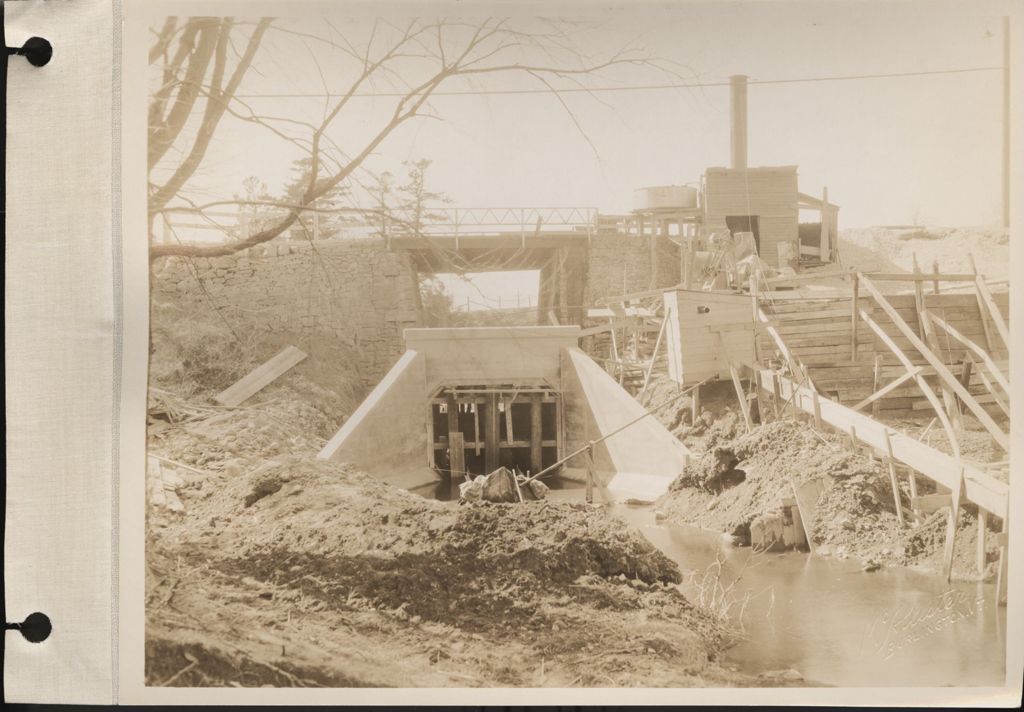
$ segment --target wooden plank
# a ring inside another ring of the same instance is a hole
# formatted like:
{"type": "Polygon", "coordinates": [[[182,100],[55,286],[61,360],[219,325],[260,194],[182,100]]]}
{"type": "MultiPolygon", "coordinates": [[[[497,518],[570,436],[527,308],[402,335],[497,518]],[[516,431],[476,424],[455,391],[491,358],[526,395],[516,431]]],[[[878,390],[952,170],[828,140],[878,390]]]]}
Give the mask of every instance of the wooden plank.
{"type": "MultiPolygon", "coordinates": [[[[931,387],[919,373],[915,377],[916,382],[925,396],[936,411],[937,415],[942,423],[954,453],[958,458],[960,453],[958,440],[949,419],[931,387]]],[[[887,341],[893,353],[909,372],[915,369],[907,357],[891,340],[888,336],[866,313],[862,313],[862,317],[871,329],[882,338],[887,341]]]]}
{"type": "Polygon", "coordinates": [[[514,435],[511,408],[512,410],[512,400],[504,401],[504,416],[506,427],[506,438],[509,443],[515,440],[514,435]]]}
{"type": "Polygon", "coordinates": [[[533,473],[540,472],[543,468],[542,445],[542,402],[538,399],[533,399],[530,404],[531,412],[530,447],[531,468],[533,473]]]}
{"type": "Polygon", "coordinates": [[[951,506],[952,498],[949,493],[941,493],[917,497],[912,501],[912,505],[916,511],[926,514],[951,506]]]}
{"type": "Polygon", "coordinates": [[[979,275],[975,279],[977,290],[985,304],[991,317],[992,321],[996,328],[1006,347],[1010,347],[1010,338],[1008,328],[999,310],[987,285],[979,275]]]}
{"type": "Polygon", "coordinates": [[[805,482],[797,486],[791,476],[790,481],[794,496],[800,516],[801,522],[809,548],[813,552],[814,548],[811,532],[816,514],[817,504],[822,495],[832,483],[827,477],[819,477],[805,482]]]}
{"type": "Polygon", "coordinates": [[[782,413],[779,406],[781,400],[779,391],[778,382],[773,378],[771,379],[772,389],[772,396],[773,414],[776,420],[778,420],[782,413]]]}
{"type": "Polygon", "coordinates": [[[1008,395],[1010,394],[1009,382],[997,366],[989,354],[977,344],[969,339],[943,320],[936,316],[932,315],[932,320],[940,327],[961,343],[981,359],[995,379],[1008,395]]]}
{"type": "Polygon", "coordinates": [[[649,317],[655,317],[653,309],[636,307],[624,307],[617,305],[601,308],[591,308],[587,310],[586,315],[589,318],[613,318],[617,317],[621,319],[625,317],[636,318],[649,317]]]}
{"type": "Polygon", "coordinates": [[[855,272],[853,276],[850,322],[851,334],[850,338],[851,350],[851,360],[856,361],[857,359],[858,336],[857,332],[858,320],[858,307],[859,281],[858,276],[855,272]]]}
{"type": "Polygon", "coordinates": [[[866,273],[874,281],[920,282],[937,280],[942,281],[954,281],[969,282],[975,280],[975,276],[968,273],[929,275],[922,273],[866,273]]]}
{"type": "Polygon", "coordinates": [[[908,370],[902,375],[889,383],[880,389],[875,391],[872,395],[853,406],[852,410],[857,411],[861,410],[865,406],[873,403],[887,394],[908,380],[916,378],[920,373],[921,369],[919,367],[908,370]]]}
{"type": "Polygon", "coordinates": [[[213,398],[217,403],[227,406],[238,406],[306,358],[307,354],[293,346],[287,346],[283,350],[213,398]]]}
{"type": "Polygon", "coordinates": [[[831,278],[845,278],[851,276],[848,272],[841,270],[832,270],[827,272],[823,271],[790,276],[783,276],[767,278],[763,280],[766,285],[773,286],[802,283],[810,281],[814,281],[831,278]]]}
{"type": "Polygon", "coordinates": [[[1008,584],[1008,515],[1003,520],[1001,532],[998,536],[1000,547],[997,572],[996,593],[996,606],[1005,604],[1007,600],[1008,584]]]}
{"type": "Polygon", "coordinates": [[[469,482],[470,477],[465,464],[465,445],[463,433],[457,431],[449,434],[449,446],[450,476],[454,480],[460,476],[469,482]]]}
{"type": "MultiPolygon", "coordinates": [[[[998,405],[999,403],[994,395],[987,392],[986,394],[976,395],[975,399],[979,404],[986,405],[998,405]]],[[[924,406],[919,406],[915,403],[914,408],[915,410],[924,409],[928,409],[924,406]]]]}
{"type": "Polygon", "coordinates": [[[445,398],[447,422],[448,438],[450,443],[453,433],[461,432],[458,410],[458,405],[454,394],[449,392],[445,398]]]}
{"type": "Polygon", "coordinates": [[[979,575],[984,574],[987,564],[986,540],[987,534],[987,513],[983,510],[979,510],[977,522],[978,527],[976,539],[977,540],[976,557],[976,570],[979,575]]]}
{"type": "Polygon", "coordinates": [[[997,393],[994,387],[990,382],[982,369],[978,369],[977,374],[984,383],[995,402],[1008,419],[1010,416],[1010,411],[1009,404],[1005,402],[997,393]]]}
{"type": "MultiPolygon", "coordinates": [[[[916,314],[921,336],[930,349],[934,352],[939,352],[939,345],[935,336],[924,302],[923,284],[921,280],[914,283],[916,314]]],[[[943,382],[941,389],[943,404],[947,414],[955,425],[962,430],[963,424],[957,404],[947,385],[943,382]]],[[[916,253],[913,253],[913,267],[915,276],[921,276],[922,273],[918,264],[916,253]]]]}
{"type": "Polygon", "coordinates": [[[759,321],[764,324],[767,332],[772,338],[777,348],[784,358],[787,364],[794,373],[799,373],[799,365],[779,333],[774,327],[769,319],[762,310],[758,310],[758,317],[759,321]]]}
{"type": "Polygon", "coordinates": [[[744,421],[748,432],[753,431],[753,425],[750,413],[750,407],[740,381],[738,372],[734,364],[730,361],[729,368],[731,377],[739,402],[744,421]]]}
{"type": "Polygon", "coordinates": [[[957,528],[958,518],[963,492],[963,480],[962,475],[959,482],[951,491],[951,503],[947,521],[947,529],[944,543],[943,562],[943,575],[948,583],[951,579],[953,562],[955,550],[955,539],[957,528]]]}
{"type": "MultiPolygon", "coordinates": [[[[993,347],[993,342],[989,326],[984,300],[975,283],[972,291],[976,300],[985,337],[986,350],[991,351],[993,347]]],[[[978,274],[972,252],[968,252],[968,257],[972,273],[978,278],[978,274]]]]}
{"type": "Polygon", "coordinates": [[[891,486],[894,498],[895,508],[901,528],[905,526],[905,522],[901,500],[891,440],[888,429],[884,431],[885,449],[885,460],[889,474],[891,486]]]}
{"type": "Polygon", "coordinates": [[[497,394],[489,394],[484,415],[484,454],[486,475],[499,468],[499,441],[500,437],[499,422],[498,399],[497,394]]]}
{"type": "Polygon", "coordinates": [[[753,331],[755,326],[751,323],[736,323],[732,324],[720,324],[710,325],[705,328],[712,334],[726,334],[734,332],[740,332],[753,331]]]}
{"type": "MultiPolygon", "coordinates": [[[[824,382],[832,382],[837,380],[859,378],[871,378],[873,368],[871,364],[851,364],[844,362],[835,362],[831,363],[825,363],[815,367],[814,370],[820,380],[824,382]]],[[[894,377],[904,372],[905,368],[899,364],[890,366],[882,366],[882,377],[894,377]]],[[[935,377],[935,370],[926,364],[922,369],[922,376],[935,377]]],[[[1008,361],[996,360],[996,365],[1002,369],[1006,369],[1008,361]]]]}
{"type": "MultiPolygon", "coordinates": [[[[961,464],[956,459],[909,436],[894,432],[890,434],[894,459],[949,489],[956,485],[961,475],[961,464]]],[[[886,425],[822,396],[819,407],[823,421],[843,432],[849,432],[850,425],[855,425],[858,439],[875,449],[884,451],[886,425]]],[[[966,499],[976,504],[997,517],[1004,517],[1008,510],[1008,486],[972,464],[963,463],[963,472],[966,499]]],[[[812,391],[804,386],[798,386],[786,377],[774,374],[778,381],[781,397],[792,402],[794,406],[807,413],[813,413],[812,391]]],[[[774,372],[762,368],[762,378],[770,378],[774,372]]]]}
{"type": "Polygon", "coordinates": [[[650,380],[657,358],[660,347],[669,321],[666,317],[662,321],[652,353],[650,363],[645,373],[642,387],[638,396],[638,400],[642,399],[648,387],[650,380]]]}
{"type": "Polygon", "coordinates": [[[914,342],[917,349],[935,370],[941,381],[952,389],[955,394],[959,397],[1003,449],[1009,451],[1009,440],[1007,434],[1001,430],[988,414],[959,383],[948,369],[914,333],[906,323],[890,307],[884,297],[868,279],[862,277],[863,285],[875,298],[879,305],[889,316],[900,331],[914,342]]]}
{"type": "MultiPolygon", "coordinates": [[[[511,442],[505,441],[499,442],[499,450],[518,449],[527,449],[531,448],[531,440],[517,440],[511,442]]],[[[466,448],[482,447],[486,444],[481,441],[470,441],[464,440],[464,444],[466,448]]],[[[541,443],[542,448],[552,448],[557,446],[557,440],[542,440],[541,443]]],[[[444,450],[448,449],[449,445],[447,441],[443,441],[434,444],[433,450],[444,450]]]]}
{"type": "Polygon", "coordinates": [[[832,321],[813,324],[804,324],[800,322],[782,322],[775,325],[780,334],[786,335],[807,334],[819,334],[833,332],[839,332],[845,334],[849,332],[850,326],[848,321],[845,320],[841,321],[832,321]]]}

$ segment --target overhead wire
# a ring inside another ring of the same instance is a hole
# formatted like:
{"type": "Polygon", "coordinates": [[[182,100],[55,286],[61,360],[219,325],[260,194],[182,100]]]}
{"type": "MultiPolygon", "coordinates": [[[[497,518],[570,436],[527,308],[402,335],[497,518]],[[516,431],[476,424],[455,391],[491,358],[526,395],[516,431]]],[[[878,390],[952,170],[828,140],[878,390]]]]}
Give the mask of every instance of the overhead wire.
{"type": "MultiPolygon", "coordinates": [[[[484,89],[433,91],[430,96],[531,95],[539,95],[555,93],[600,93],[630,91],[647,91],[721,87],[729,86],[729,80],[724,81],[668,83],[636,85],[623,85],[604,87],[572,87],[562,88],[484,89]]],[[[961,74],[1004,70],[1002,66],[977,67],[865,74],[840,75],[770,79],[748,79],[748,85],[769,85],[898,78],[961,74]]],[[[237,98],[319,98],[344,96],[345,92],[331,93],[319,92],[301,93],[261,93],[238,94],[237,98]]],[[[352,98],[399,98],[409,96],[406,92],[358,92],[351,94],[352,98]]]]}

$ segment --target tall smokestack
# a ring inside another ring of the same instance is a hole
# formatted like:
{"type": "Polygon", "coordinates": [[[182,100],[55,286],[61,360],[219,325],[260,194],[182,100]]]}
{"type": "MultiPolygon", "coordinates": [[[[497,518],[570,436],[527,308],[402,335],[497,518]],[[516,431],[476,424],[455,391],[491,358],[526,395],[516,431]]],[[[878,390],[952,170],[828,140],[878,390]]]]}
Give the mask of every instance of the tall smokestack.
{"type": "Polygon", "coordinates": [[[734,75],[729,77],[730,87],[730,117],[731,139],[731,169],[747,169],[747,75],[734,75]]]}

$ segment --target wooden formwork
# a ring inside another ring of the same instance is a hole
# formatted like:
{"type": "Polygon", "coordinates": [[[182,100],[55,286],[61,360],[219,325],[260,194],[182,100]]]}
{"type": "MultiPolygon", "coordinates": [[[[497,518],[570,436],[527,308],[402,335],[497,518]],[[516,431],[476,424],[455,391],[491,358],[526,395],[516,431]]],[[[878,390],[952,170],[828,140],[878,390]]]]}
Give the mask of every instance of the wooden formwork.
{"type": "MultiPolygon", "coordinates": [[[[803,295],[790,299],[776,293],[758,301],[759,354],[777,353],[777,370],[749,363],[761,388],[770,396],[776,414],[782,402],[808,414],[817,428],[829,427],[849,435],[855,450],[865,445],[888,465],[897,514],[904,521],[896,465],[910,469],[911,515],[937,509],[947,509],[947,532],[943,562],[945,578],[950,578],[959,509],[967,501],[979,507],[978,568],[983,570],[988,514],[1002,519],[1002,531],[994,536],[1000,547],[997,602],[1005,600],[1007,551],[1008,485],[961,455],[958,437],[964,413],[971,413],[1001,448],[1009,450],[1009,438],[1000,421],[1009,415],[1007,293],[993,294],[978,275],[925,275],[916,269],[911,275],[854,275],[849,295],[834,292],[817,300],[803,295]],[[883,419],[932,415],[947,433],[952,454],[943,453],[884,424],[883,419]],[[911,281],[913,293],[885,296],[875,281],[911,281]],[[936,482],[939,494],[917,498],[916,473],[936,482]],[[973,293],[940,293],[941,281],[967,282],[973,293]],[[925,294],[925,281],[932,285],[932,293],[925,294]]],[[[760,296],[752,283],[751,292],[760,296]]]]}
{"type": "MultiPolygon", "coordinates": [[[[777,296],[759,300],[760,308],[791,354],[805,366],[817,388],[843,403],[856,404],[869,397],[881,387],[904,374],[906,370],[883,338],[866,326],[858,314],[863,311],[882,327],[893,344],[903,351],[912,364],[922,367],[922,376],[930,383],[938,385],[935,370],[870,295],[858,295],[856,306],[859,321],[855,341],[853,324],[854,300],[850,295],[817,299],[804,296],[786,298],[777,296]]],[[[992,319],[981,311],[973,294],[924,294],[925,311],[985,351],[1000,372],[1005,374],[1008,361],[1008,349],[996,332],[986,344],[986,323],[992,319]]],[[[887,392],[873,411],[885,417],[922,417],[931,406],[913,379],[887,392]]],[[[980,357],[942,327],[933,330],[937,347],[932,349],[945,365],[961,370],[965,361],[975,361],[980,357]]],[[[922,317],[915,303],[915,294],[886,296],[886,300],[919,338],[926,338],[922,329],[922,317]]],[[[992,381],[991,374],[976,369],[967,380],[968,391],[992,414],[1003,412],[985,380],[992,381]]],[[[763,328],[757,339],[762,354],[778,350],[775,338],[763,328]]],[[[992,294],[994,304],[1005,314],[1009,309],[1008,292],[992,294]]]]}

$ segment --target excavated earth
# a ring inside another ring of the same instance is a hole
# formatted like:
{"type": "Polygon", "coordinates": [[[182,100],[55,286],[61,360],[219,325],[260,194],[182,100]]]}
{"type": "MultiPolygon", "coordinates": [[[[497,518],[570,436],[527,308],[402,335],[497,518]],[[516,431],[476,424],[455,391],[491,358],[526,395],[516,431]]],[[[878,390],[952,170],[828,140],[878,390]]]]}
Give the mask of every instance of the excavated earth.
{"type": "MultiPolygon", "coordinates": [[[[657,503],[658,517],[670,523],[685,524],[730,534],[739,545],[750,545],[750,524],[758,518],[778,511],[784,498],[791,498],[795,487],[816,479],[826,483],[808,528],[816,555],[859,558],[867,569],[889,566],[909,566],[932,572],[940,571],[946,524],[942,511],[900,527],[887,468],[863,452],[853,453],[842,438],[821,434],[794,420],[778,420],[757,426],[750,432],[727,436],[740,430],[734,413],[717,419],[714,426],[704,426],[711,434],[706,439],[707,449],[687,466],[657,503]]],[[[991,536],[988,540],[985,571],[976,571],[977,513],[968,506],[961,511],[955,543],[953,578],[964,580],[993,580],[999,552],[991,536]]],[[[899,482],[902,507],[910,509],[909,481],[904,476],[899,482]]],[[[919,478],[919,495],[935,490],[919,478]]]]}

